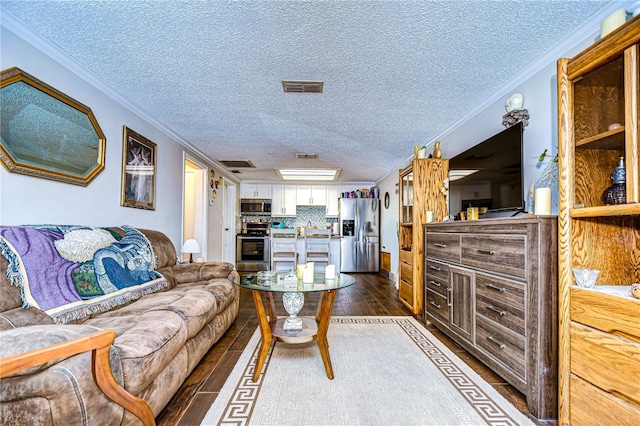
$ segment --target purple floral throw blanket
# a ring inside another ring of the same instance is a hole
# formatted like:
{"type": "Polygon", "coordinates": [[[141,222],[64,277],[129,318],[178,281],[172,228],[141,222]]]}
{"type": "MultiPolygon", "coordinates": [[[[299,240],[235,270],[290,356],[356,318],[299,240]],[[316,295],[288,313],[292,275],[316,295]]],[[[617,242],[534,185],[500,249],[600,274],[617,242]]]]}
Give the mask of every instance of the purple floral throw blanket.
{"type": "Polygon", "coordinates": [[[0,252],[8,261],[7,276],[12,284],[20,287],[24,308],[35,307],[45,312],[60,324],[80,319],[124,305],[145,295],[167,288],[168,282],[155,270],[156,264],[152,246],[144,235],[134,227],[122,226],[125,236],[100,228],[44,225],[40,226],[26,226],[0,227],[0,252]]]}

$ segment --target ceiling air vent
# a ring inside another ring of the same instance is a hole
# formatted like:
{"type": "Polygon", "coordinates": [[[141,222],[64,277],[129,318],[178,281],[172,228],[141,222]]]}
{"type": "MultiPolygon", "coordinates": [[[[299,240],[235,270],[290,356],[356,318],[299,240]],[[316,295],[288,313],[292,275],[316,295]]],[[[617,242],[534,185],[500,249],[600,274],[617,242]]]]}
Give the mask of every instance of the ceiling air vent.
{"type": "Polygon", "coordinates": [[[219,162],[224,165],[228,168],[255,168],[255,166],[251,161],[247,160],[220,160],[219,162]]]}
{"type": "Polygon", "coordinates": [[[296,158],[301,159],[316,159],[318,158],[318,154],[316,153],[296,153],[295,156],[296,158]]]}
{"type": "Polygon", "coordinates": [[[283,91],[286,93],[323,93],[323,81],[292,81],[282,80],[283,91]]]}

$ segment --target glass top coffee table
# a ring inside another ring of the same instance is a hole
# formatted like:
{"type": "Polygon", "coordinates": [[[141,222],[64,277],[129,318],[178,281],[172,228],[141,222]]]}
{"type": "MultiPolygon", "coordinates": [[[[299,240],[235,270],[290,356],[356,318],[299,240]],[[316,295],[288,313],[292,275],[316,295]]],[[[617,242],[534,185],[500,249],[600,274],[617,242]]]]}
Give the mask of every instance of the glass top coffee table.
{"type": "Polygon", "coordinates": [[[278,272],[275,279],[268,282],[258,282],[258,277],[251,274],[241,278],[239,286],[252,291],[261,334],[261,346],[252,381],[257,381],[270,348],[277,341],[293,344],[309,342],[313,340],[317,341],[320,352],[328,378],[333,380],[334,376],[328,349],[329,345],[326,337],[337,290],[353,285],[356,279],[346,274],[337,274],[336,279],[325,279],[324,274],[320,273],[314,274],[314,283],[303,283],[301,279],[283,281],[283,278],[289,274],[285,272],[278,272]],[[315,318],[297,316],[304,304],[304,293],[321,292],[315,318]],[[273,293],[282,293],[284,308],[290,316],[278,318],[275,312],[275,305],[273,299],[273,293]],[[266,310],[263,295],[266,299],[266,310]]]}

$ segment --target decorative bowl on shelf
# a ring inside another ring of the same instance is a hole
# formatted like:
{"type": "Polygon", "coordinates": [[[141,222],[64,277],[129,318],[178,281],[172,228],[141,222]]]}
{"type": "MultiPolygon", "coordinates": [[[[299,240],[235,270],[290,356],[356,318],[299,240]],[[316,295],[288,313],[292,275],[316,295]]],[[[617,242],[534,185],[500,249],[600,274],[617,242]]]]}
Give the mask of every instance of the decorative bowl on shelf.
{"type": "Polygon", "coordinates": [[[599,270],[586,269],[576,268],[572,268],[573,272],[576,279],[576,283],[579,287],[588,288],[593,288],[596,282],[596,280],[600,272],[599,270]]]}

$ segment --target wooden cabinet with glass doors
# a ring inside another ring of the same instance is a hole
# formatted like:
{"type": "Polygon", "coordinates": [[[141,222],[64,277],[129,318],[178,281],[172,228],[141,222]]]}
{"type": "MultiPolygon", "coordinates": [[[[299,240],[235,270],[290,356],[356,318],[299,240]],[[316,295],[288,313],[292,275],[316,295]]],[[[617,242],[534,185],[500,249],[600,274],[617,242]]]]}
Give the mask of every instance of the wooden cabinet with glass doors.
{"type": "Polygon", "coordinates": [[[559,424],[640,424],[640,300],[632,298],[630,284],[640,282],[640,156],[639,152],[640,40],[640,17],[637,17],[573,58],[558,60],[559,194],[559,346],[559,424]],[[572,268],[594,269],[600,271],[594,288],[577,287],[572,268]],[[612,172],[623,158],[626,181],[612,191],[612,172]]]}
{"type": "Polygon", "coordinates": [[[448,159],[414,159],[409,167],[399,171],[399,274],[399,300],[405,304],[415,315],[423,312],[423,279],[424,257],[424,233],[422,228],[426,220],[427,211],[433,211],[434,221],[442,221],[448,213],[446,199],[442,191],[444,180],[448,175],[448,159]]]}

